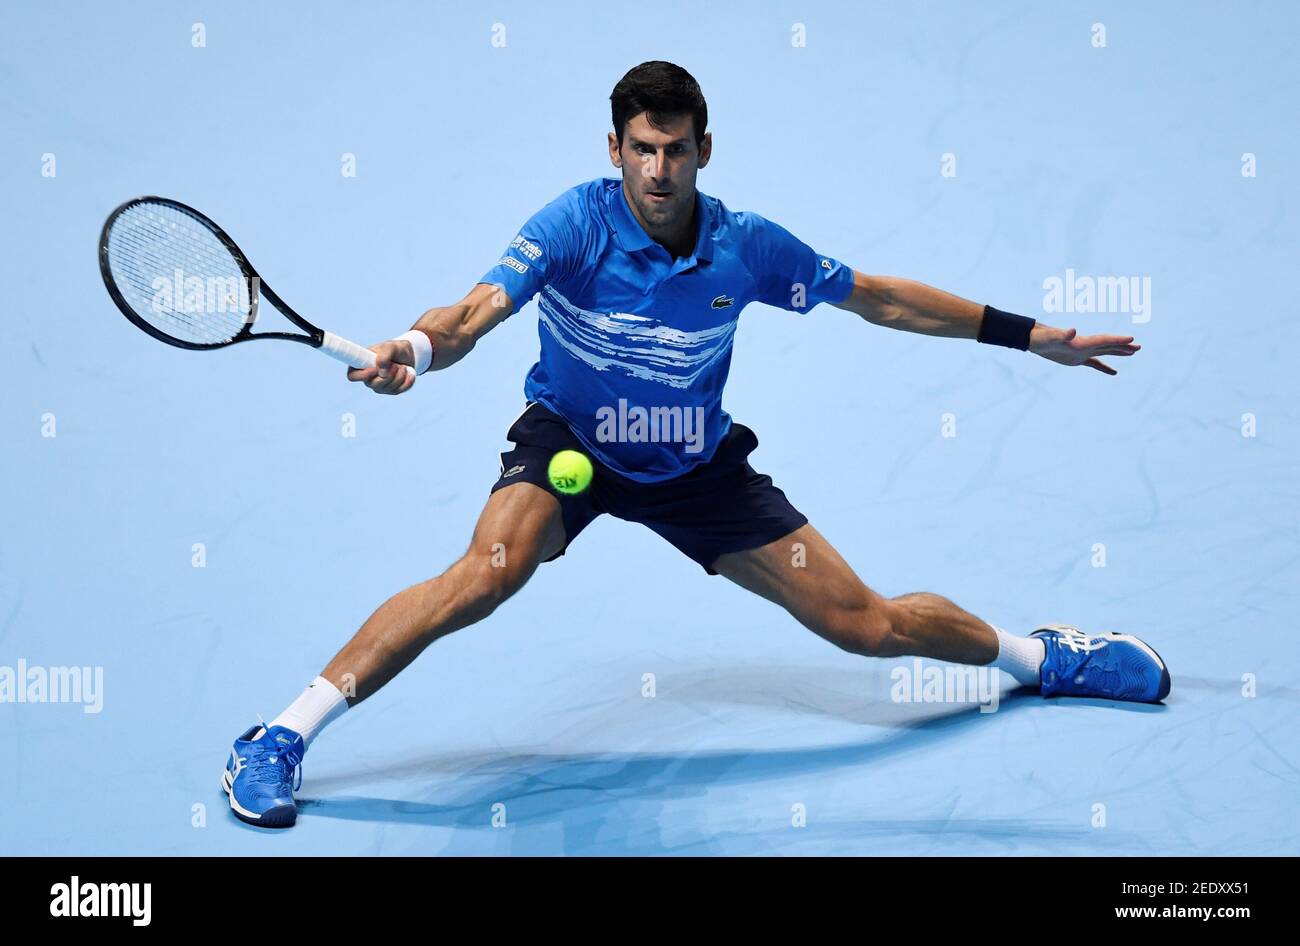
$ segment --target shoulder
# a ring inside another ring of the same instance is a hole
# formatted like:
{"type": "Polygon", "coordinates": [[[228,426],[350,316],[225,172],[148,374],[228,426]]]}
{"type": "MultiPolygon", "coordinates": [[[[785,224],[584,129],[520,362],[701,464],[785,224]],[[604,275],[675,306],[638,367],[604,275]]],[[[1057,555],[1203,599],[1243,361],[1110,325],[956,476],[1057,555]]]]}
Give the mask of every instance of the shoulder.
{"type": "Polygon", "coordinates": [[[759,213],[752,211],[731,211],[719,201],[709,198],[713,203],[711,207],[715,230],[715,239],[720,239],[731,245],[735,253],[747,266],[756,271],[769,268],[774,260],[788,253],[792,244],[798,242],[788,230],[759,213]]]}
{"type": "Polygon", "coordinates": [[[562,253],[569,256],[591,256],[603,243],[603,238],[612,225],[609,218],[606,180],[598,179],[577,185],[561,193],[535,214],[526,228],[549,242],[556,255],[562,253]]]}
{"type": "Polygon", "coordinates": [[[603,218],[602,210],[606,205],[606,180],[598,179],[577,185],[563,192],[543,207],[536,216],[559,222],[563,222],[576,228],[590,226],[603,218]]]}
{"type": "Polygon", "coordinates": [[[741,252],[755,249],[789,234],[787,230],[755,211],[732,211],[718,198],[699,193],[709,211],[715,236],[729,238],[741,252]]]}
{"type": "Polygon", "coordinates": [[[787,230],[763,215],[753,211],[739,211],[731,214],[735,231],[743,243],[760,245],[775,239],[779,240],[789,234],[787,230]]]}

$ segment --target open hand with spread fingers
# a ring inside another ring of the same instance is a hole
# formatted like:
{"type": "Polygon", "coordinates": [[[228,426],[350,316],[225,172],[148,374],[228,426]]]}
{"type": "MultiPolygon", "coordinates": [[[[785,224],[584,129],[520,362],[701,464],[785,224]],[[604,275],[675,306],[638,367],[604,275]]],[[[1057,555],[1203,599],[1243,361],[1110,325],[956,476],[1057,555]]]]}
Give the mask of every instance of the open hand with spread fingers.
{"type": "Polygon", "coordinates": [[[1029,351],[1059,364],[1070,366],[1085,365],[1109,375],[1116,375],[1117,371],[1099,359],[1103,356],[1130,356],[1139,351],[1141,346],[1134,343],[1134,337],[1104,334],[1079,337],[1075,328],[1063,329],[1041,324],[1033,326],[1030,338],[1029,351]]]}

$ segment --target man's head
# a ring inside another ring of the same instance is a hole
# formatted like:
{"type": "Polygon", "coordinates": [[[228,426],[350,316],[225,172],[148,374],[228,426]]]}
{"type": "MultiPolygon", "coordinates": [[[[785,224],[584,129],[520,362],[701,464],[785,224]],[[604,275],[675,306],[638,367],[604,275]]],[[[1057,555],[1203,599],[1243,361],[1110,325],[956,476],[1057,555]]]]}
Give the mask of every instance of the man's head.
{"type": "Polygon", "coordinates": [[[711,150],[711,136],[707,131],[707,106],[697,81],[685,70],[669,62],[653,61],[634,66],[616,85],[610,97],[614,130],[608,137],[611,162],[624,172],[624,190],[650,234],[671,231],[688,223],[694,210],[696,172],[708,163],[711,150]]]}

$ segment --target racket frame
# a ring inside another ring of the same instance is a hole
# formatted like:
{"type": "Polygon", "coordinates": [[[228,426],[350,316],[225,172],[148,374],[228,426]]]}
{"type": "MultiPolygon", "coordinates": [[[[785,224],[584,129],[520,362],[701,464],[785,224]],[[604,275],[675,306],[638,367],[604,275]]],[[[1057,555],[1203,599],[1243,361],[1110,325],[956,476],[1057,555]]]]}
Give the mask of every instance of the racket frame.
{"type": "Polygon", "coordinates": [[[322,347],[327,333],[298,314],[267,285],[235,242],[221,227],[200,211],[176,200],[152,195],[145,195],[130,199],[113,210],[101,229],[99,244],[99,266],[107,291],[119,309],[133,324],[155,338],[173,346],[191,350],[212,350],[227,347],[240,342],[259,339],[275,339],[299,342],[318,349],[322,347]],[[249,287],[250,310],[240,331],[230,339],[222,342],[190,342],[168,335],[137,314],[121,292],[112,276],[108,253],[110,231],[118,218],[127,210],[143,203],[158,204],[171,207],[192,216],[212,233],[232,255],[249,287]],[[310,334],[306,336],[285,332],[252,332],[259,310],[259,302],[262,295],[286,318],[310,334]]]}

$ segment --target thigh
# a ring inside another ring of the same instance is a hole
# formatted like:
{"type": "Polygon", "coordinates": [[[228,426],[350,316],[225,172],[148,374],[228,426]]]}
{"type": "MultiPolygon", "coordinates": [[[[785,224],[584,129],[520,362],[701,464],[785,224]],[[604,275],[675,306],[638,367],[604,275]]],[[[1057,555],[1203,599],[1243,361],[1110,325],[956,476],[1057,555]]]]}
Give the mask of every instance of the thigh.
{"type": "Polygon", "coordinates": [[[665,483],[640,486],[610,500],[610,510],[614,515],[644,524],[713,575],[713,562],[728,553],[757,549],[792,533],[807,523],[807,518],[797,510],[767,475],[756,472],[746,459],[758,443],[751,429],[735,423],[711,461],[677,479],[665,483]]]}
{"type": "Polygon", "coordinates": [[[883,617],[888,607],[887,599],[868,588],[828,541],[810,524],[805,524],[785,537],[757,548],[722,555],[713,564],[714,570],[741,586],[783,607],[802,624],[820,635],[838,643],[846,632],[858,633],[860,624],[874,616],[883,617]]]}
{"type": "Polygon", "coordinates": [[[522,571],[521,578],[526,579],[539,563],[561,554],[567,542],[561,505],[553,492],[526,481],[521,480],[492,491],[475,527],[467,557],[488,559],[488,563],[512,572],[522,571]]]}
{"type": "MultiPolygon", "coordinates": [[[[548,561],[563,554],[566,548],[588,524],[601,514],[602,510],[595,500],[596,489],[590,488],[581,494],[570,496],[557,493],[550,486],[548,468],[551,458],[561,450],[586,451],[561,418],[537,404],[530,404],[508,431],[506,438],[514,442],[513,448],[500,454],[501,466],[499,478],[490,490],[493,500],[499,494],[513,494],[512,502],[520,502],[519,495],[534,496],[537,490],[553,501],[544,506],[557,509],[561,524],[559,544],[548,547],[541,561],[548,561]],[[528,486],[529,490],[519,490],[519,486],[528,486]]],[[[597,478],[603,475],[598,463],[593,460],[597,478]]]]}

